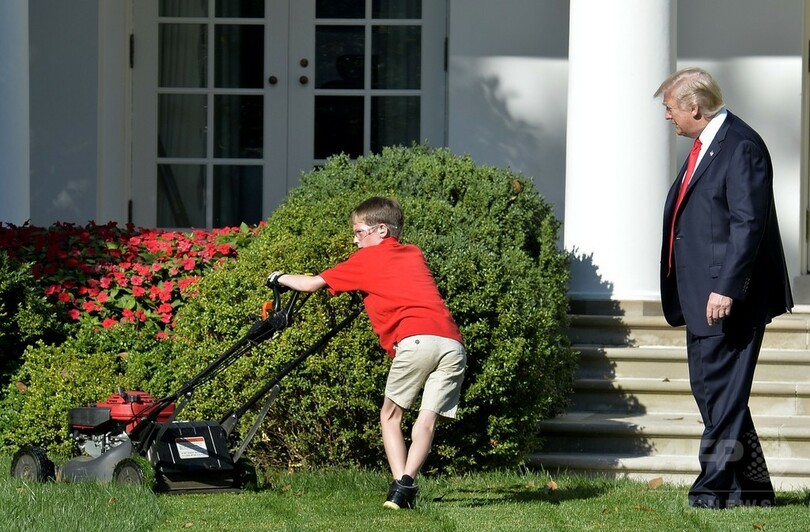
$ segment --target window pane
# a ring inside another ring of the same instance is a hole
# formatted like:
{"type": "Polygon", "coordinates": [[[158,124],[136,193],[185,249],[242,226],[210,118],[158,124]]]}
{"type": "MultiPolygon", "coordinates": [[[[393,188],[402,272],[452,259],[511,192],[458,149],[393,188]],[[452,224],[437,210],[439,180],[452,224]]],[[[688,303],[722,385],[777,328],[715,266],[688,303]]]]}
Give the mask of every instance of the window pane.
{"type": "Polygon", "coordinates": [[[264,27],[259,25],[217,25],[215,31],[215,88],[261,88],[263,84],[264,44],[264,27]]]}
{"type": "Polygon", "coordinates": [[[251,18],[264,18],[264,0],[220,0],[216,2],[216,17],[251,18]]]}
{"type": "Polygon", "coordinates": [[[205,200],[206,181],[204,165],[158,165],[157,221],[158,227],[176,227],[180,228],[193,227],[206,227],[205,216],[206,205],[205,200]]]}
{"type": "Polygon", "coordinates": [[[403,18],[414,19],[421,19],[422,0],[372,0],[372,17],[376,19],[384,18],[385,19],[399,19],[403,18]]]}
{"type": "Polygon", "coordinates": [[[373,89],[419,89],[421,85],[421,26],[375,26],[372,30],[372,55],[374,63],[371,75],[373,89]]]}
{"type": "Polygon", "coordinates": [[[316,0],[316,18],[365,18],[365,0],[316,0]]]}
{"type": "Polygon", "coordinates": [[[315,96],[315,125],[314,154],[316,159],[324,159],[331,155],[344,152],[354,159],[363,153],[363,96],[315,96]]]}
{"type": "Polygon", "coordinates": [[[323,26],[319,25],[316,29],[316,88],[362,89],[364,72],[364,28],[360,26],[323,26]]]}
{"type": "Polygon", "coordinates": [[[177,87],[194,88],[205,87],[207,83],[207,26],[200,24],[159,24],[159,72],[158,87],[177,87]]]}
{"type": "Polygon", "coordinates": [[[383,147],[397,145],[409,146],[413,143],[420,143],[420,98],[416,96],[401,97],[391,96],[389,97],[373,97],[371,104],[371,131],[370,150],[375,153],[380,153],[383,147]]]}
{"type": "Polygon", "coordinates": [[[206,157],[206,95],[162,94],[158,96],[158,157],[206,157]]]}
{"type": "Polygon", "coordinates": [[[214,102],[214,157],[221,158],[261,158],[263,153],[263,97],[259,95],[216,95],[214,102]]]}
{"type": "Polygon", "coordinates": [[[261,166],[214,166],[214,188],[213,227],[227,227],[238,226],[243,222],[253,226],[262,220],[262,180],[263,170],[261,166]]]}
{"type": "Polygon", "coordinates": [[[207,0],[160,0],[159,9],[159,16],[164,17],[203,17],[207,16],[208,10],[208,4],[207,0]]]}

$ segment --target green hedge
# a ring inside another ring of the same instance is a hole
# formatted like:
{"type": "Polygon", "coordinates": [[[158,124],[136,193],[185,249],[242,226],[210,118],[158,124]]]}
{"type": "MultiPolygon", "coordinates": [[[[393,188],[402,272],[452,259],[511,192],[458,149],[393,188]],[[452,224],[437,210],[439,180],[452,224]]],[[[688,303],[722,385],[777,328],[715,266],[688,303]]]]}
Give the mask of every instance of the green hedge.
{"type": "Polygon", "coordinates": [[[22,264],[10,259],[4,251],[0,249],[0,386],[7,384],[8,375],[18,367],[25,347],[39,341],[51,343],[60,342],[66,337],[69,326],[56,315],[52,306],[48,304],[41,288],[32,275],[30,264],[22,264]]]}
{"type": "MultiPolygon", "coordinates": [[[[0,414],[0,446],[36,443],[63,450],[68,444],[62,425],[67,408],[106,397],[119,384],[161,395],[185,381],[248,332],[250,314],[257,314],[269,294],[263,283],[272,270],[317,273],[348,257],[354,249],[348,215],[357,204],[374,194],[398,198],[406,215],[402,240],[420,245],[465,339],[469,360],[458,421],[439,427],[429,468],[494,467],[518,463],[527,452],[539,449],[537,422],[563,411],[572,387],[575,357],[566,336],[568,256],[557,247],[559,225],[551,209],[526,178],[512,171],[479,166],[468,157],[453,156],[448,150],[420,147],[391,149],[353,162],[345,157],[334,157],[322,168],[303,176],[301,186],[293,191],[247,248],[240,249],[238,258],[205,276],[199,285],[199,295],[179,309],[173,338],[164,342],[139,337],[136,329],[123,327],[100,331],[89,329],[61,346],[30,349],[0,408],[24,413],[15,419],[0,414]],[[56,393],[59,401],[44,400],[56,393]]],[[[249,452],[263,466],[382,465],[384,461],[378,418],[389,363],[364,315],[283,381],[281,392],[249,452]]],[[[281,367],[347,315],[349,296],[312,295],[291,327],[238,361],[230,370],[199,390],[183,414],[186,419],[219,419],[225,411],[240,406],[281,367]]]]}

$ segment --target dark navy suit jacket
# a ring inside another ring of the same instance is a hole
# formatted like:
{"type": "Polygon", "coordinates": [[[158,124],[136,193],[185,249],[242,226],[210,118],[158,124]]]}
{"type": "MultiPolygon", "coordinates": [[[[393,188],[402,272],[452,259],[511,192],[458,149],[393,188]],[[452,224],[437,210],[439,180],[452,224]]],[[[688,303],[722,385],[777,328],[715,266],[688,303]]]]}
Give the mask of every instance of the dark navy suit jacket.
{"type": "Polygon", "coordinates": [[[773,170],[769,153],[761,137],[742,120],[729,112],[694,173],[677,214],[674,232],[673,271],[668,275],[669,238],[674,206],[686,164],[682,167],[667,196],[664,211],[661,263],[661,293],[663,310],[668,323],[674,326],[686,325],[688,330],[698,336],[711,336],[725,333],[736,327],[762,327],[774,317],[790,310],[793,304],[773,196],[773,170]],[[706,317],[706,307],[711,291],[734,299],[728,319],[709,327],[706,317]]]}

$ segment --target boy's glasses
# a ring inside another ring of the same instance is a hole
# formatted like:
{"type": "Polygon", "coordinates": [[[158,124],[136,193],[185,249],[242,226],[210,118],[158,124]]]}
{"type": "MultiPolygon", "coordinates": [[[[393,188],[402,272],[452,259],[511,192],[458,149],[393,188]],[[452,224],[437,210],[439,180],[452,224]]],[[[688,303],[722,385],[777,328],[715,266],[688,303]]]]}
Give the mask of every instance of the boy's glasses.
{"type": "Polygon", "coordinates": [[[367,228],[354,231],[354,238],[360,241],[362,240],[370,234],[375,230],[383,224],[377,224],[367,228]]]}

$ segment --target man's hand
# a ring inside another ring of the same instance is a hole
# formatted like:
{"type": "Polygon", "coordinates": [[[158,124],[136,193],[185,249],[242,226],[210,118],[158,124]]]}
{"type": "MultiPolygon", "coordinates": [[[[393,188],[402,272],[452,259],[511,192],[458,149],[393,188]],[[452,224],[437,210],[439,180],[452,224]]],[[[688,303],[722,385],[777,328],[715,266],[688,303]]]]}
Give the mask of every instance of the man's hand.
{"type": "Polygon", "coordinates": [[[720,322],[729,316],[733,301],[730,297],[712,292],[709,296],[707,305],[706,314],[708,325],[713,325],[720,322]]]}

